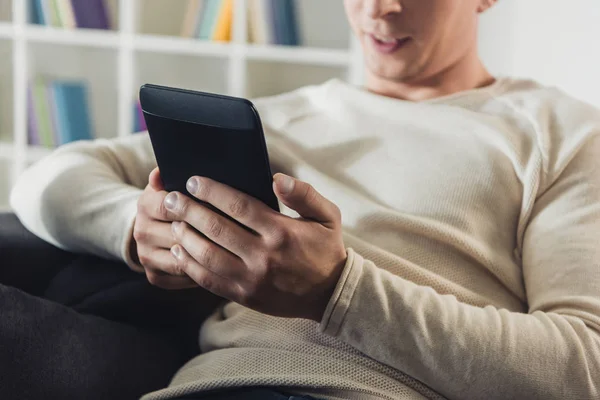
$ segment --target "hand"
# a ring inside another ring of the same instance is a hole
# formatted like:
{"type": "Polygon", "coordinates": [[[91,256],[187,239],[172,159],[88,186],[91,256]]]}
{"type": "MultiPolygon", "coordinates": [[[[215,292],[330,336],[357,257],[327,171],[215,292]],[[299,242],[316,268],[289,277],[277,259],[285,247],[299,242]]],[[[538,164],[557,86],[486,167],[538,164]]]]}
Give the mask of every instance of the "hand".
{"type": "Polygon", "coordinates": [[[167,195],[162,182],[158,168],[151,172],[148,184],[138,201],[138,210],[134,225],[131,253],[144,268],[148,281],[152,284],[165,289],[181,289],[199,286],[185,274],[177,265],[170,252],[170,248],[175,244],[171,230],[171,222],[175,219],[164,206],[164,199],[167,195]]]}
{"type": "Polygon", "coordinates": [[[275,174],[274,192],[284,204],[297,212],[302,218],[292,218],[276,212],[258,200],[232,188],[207,178],[191,177],[186,188],[197,198],[215,207],[233,219],[229,219],[177,192],[170,193],[165,199],[165,206],[179,222],[172,222],[173,233],[177,243],[171,248],[178,267],[201,286],[217,295],[264,313],[276,316],[304,318],[320,321],[341,274],[347,258],[342,236],[340,211],[337,206],[323,197],[311,185],[280,174],[275,174]]]}

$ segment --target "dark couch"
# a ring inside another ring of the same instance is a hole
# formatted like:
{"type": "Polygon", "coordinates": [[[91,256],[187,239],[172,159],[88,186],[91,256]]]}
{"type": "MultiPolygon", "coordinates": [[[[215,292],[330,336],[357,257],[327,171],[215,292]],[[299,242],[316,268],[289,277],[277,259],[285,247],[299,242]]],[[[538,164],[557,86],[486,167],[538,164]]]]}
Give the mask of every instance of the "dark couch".
{"type": "Polygon", "coordinates": [[[27,231],[13,214],[0,214],[0,399],[29,399],[50,398],[73,399],[134,399],[145,393],[165,386],[178,368],[199,352],[198,332],[202,322],[221,300],[200,288],[180,291],[168,291],[151,286],[143,275],[133,272],[123,263],[108,261],[94,256],[70,253],[56,248],[27,231]]]}

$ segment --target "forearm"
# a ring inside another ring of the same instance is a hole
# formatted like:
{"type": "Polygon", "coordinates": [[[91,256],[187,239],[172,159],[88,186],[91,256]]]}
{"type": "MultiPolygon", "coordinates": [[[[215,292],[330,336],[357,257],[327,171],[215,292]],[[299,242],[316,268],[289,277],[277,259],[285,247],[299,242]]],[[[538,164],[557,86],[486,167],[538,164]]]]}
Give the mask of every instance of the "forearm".
{"type": "Polygon", "coordinates": [[[20,177],[11,194],[11,205],[23,224],[36,235],[60,248],[77,252],[86,252],[113,259],[127,259],[129,238],[136,213],[137,201],[154,160],[146,161],[147,154],[134,154],[140,150],[130,150],[139,146],[142,137],[124,141],[107,141],[81,142],[60,149],[45,159],[31,167],[20,177]]]}
{"type": "MultiPolygon", "coordinates": [[[[537,311],[531,314],[515,313],[490,307],[481,308],[458,302],[454,296],[439,294],[430,288],[416,285],[377,267],[353,252],[320,326],[326,333],[336,336],[376,360],[409,374],[449,398],[490,399],[521,398],[534,399],[566,398],[588,399],[596,398],[600,392],[600,322],[596,313],[574,312],[570,314],[568,307],[551,312],[537,311]]],[[[590,310],[597,310],[600,306],[590,299],[590,310]]]]}

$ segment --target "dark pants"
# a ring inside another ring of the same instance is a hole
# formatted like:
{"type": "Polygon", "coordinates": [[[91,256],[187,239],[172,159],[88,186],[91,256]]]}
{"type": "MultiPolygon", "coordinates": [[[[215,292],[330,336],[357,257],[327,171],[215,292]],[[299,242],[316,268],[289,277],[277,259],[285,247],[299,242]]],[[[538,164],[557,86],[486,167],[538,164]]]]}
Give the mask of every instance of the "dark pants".
{"type": "Polygon", "coordinates": [[[199,352],[197,334],[202,321],[221,300],[201,289],[168,292],[149,285],[143,275],[133,272],[123,263],[111,262],[95,257],[64,252],[42,241],[24,229],[13,214],[0,214],[0,399],[115,399],[134,399],[147,392],[165,387],[178,368],[199,352]]]}

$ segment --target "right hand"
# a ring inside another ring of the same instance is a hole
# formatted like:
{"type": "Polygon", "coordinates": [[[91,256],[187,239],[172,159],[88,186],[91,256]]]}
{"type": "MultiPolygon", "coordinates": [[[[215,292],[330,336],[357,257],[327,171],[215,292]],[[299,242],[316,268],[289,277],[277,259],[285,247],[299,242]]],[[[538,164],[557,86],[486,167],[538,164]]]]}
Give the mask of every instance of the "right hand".
{"type": "Polygon", "coordinates": [[[196,283],[177,267],[177,263],[170,250],[175,243],[170,223],[175,220],[163,204],[164,199],[168,193],[164,188],[158,168],[154,168],[149,177],[149,183],[138,200],[137,215],[134,222],[132,249],[131,253],[144,268],[147,279],[153,285],[166,289],[181,289],[199,287],[196,283]]]}

